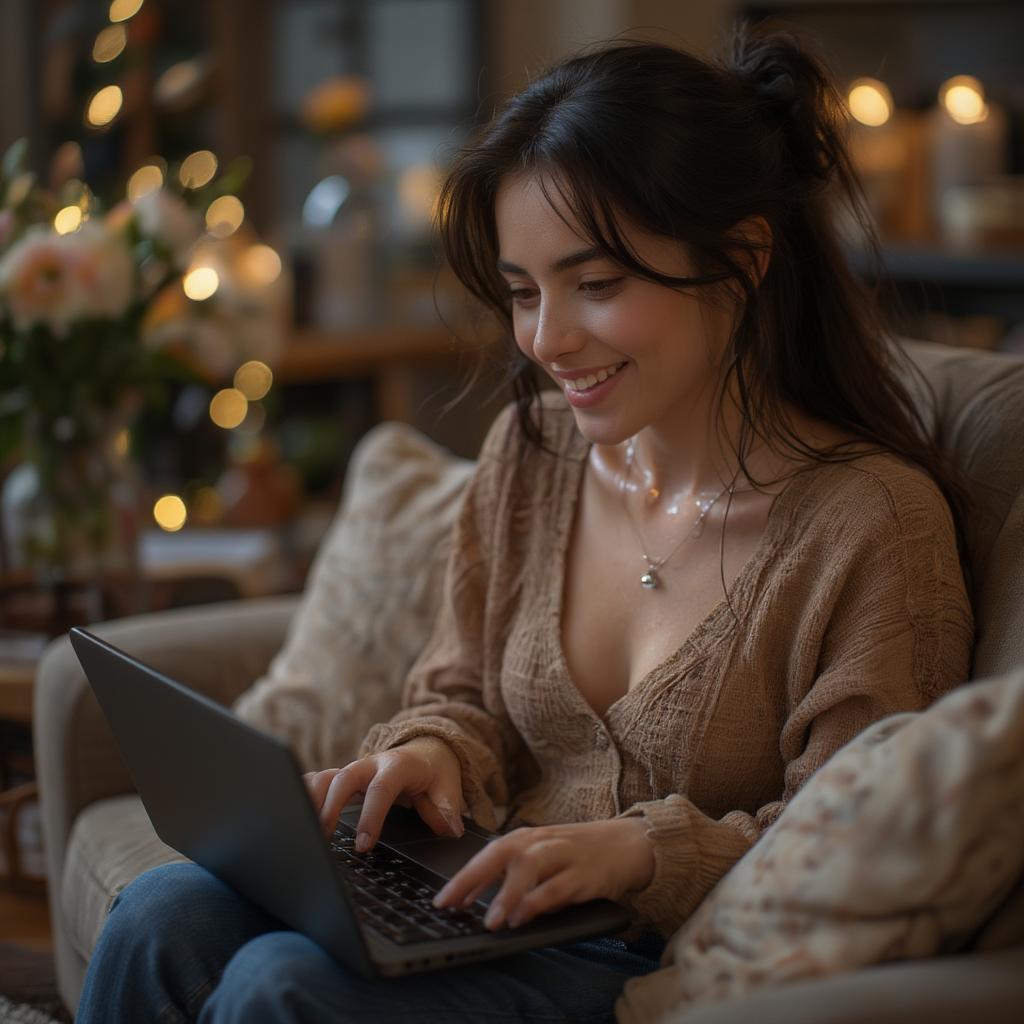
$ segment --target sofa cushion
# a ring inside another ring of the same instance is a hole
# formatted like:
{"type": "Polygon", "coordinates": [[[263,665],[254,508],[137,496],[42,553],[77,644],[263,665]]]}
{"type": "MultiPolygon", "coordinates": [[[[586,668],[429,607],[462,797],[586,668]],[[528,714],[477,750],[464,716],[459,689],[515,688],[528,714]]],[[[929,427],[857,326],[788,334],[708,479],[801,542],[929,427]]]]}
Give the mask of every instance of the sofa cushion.
{"type": "Polygon", "coordinates": [[[694,1006],[739,998],[753,990],[889,961],[915,959],[962,949],[1018,882],[1024,862],[1024,666],[1006,674],[960,686],[924,711],[895,714],[873,724],[839,751],[809,779],[773,825],[726,876],[671,939],[662,957],[663,969],[628,981],[615,1008],[620,1024],[673,1023],[694,1006]]]}
{"type": "Polygon", "coordinates": [[[70,833],[61,882],[60,905],[69,941],[86,962],[90,957],[114,898],[127,884],[144,871],[163,863],[189,860],[157,838],[140,798],[133,794],[102,799],[91,804],[80,813],[70,833]]]}
{"type": "Polygon", "coordinates": [[[264,675],[234,702],[233,709],[244,720],[283,739],[291,748],[305,771],[343,765],[355,757],[358,746],[372,724],[387,720],[399,709],[406,673],[427,641],[438,610],[451,533],[460,498],[475,463],[457,457],[410,426],[388,421],[369,430],[352,453],[340,507],[317,555],[284,644],[264,675]]]}

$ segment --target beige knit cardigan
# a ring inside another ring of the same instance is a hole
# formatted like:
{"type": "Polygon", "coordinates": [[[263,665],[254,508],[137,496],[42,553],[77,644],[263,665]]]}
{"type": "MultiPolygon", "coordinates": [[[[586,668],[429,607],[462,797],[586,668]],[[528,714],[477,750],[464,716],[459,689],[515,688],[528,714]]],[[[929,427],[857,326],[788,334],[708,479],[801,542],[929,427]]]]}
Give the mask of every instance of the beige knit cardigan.
{"type": "Polygon", "coordinates": [[[621,899],[635,922],[624,939],[652,927],[668,938],[772,822],[814,771],[867,725],[894,712],[921,708],[969,677],[974,627],[948,505],[930,476],[890,454],[863,455],[846,464],[815,464],[796,474],[775,499],[759,547],[737,577],[730,594],[737,621],[724,597],[676,651],[598,716],[570,678],[559,635],[565,555],[589,448],[560,392],[544,392],[542,422],[547,445],[563,456],[546,455],[522,438],[511,403],[500,413],[486,438],[456,518],[440,610],[430,639],[407,676],[401,711],[368,731],[358,756],[388,749],[422,734],[442,737],[461,761],[464,798],[474,819],[493,829],[643,815],[656,858],[650,885],[621,899]]]}

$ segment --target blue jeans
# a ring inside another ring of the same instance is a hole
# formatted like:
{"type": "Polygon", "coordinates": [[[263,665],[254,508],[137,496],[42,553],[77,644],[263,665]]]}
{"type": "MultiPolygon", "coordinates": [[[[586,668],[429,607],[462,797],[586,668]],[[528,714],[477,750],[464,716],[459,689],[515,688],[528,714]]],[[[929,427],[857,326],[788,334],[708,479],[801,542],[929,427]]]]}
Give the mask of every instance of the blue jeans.
{"type": "Polygon", "coordinates": [[[358,1022],[421,1024],[466,1021],[614,1022],[613,1005],[628,978],[657,970],[664,942],[657,933],[648,933],[643,941],[628,949],[621,940],[606,938],[520,953],[499,959],[399,977],[367,979],[339,964],[311,940],[277,922],[204,869],[192,863],[172,863],[146,871],[117,895],[90,963],[75,1024],[143,1024],[188,1021],[255,1024],[358,1022]]]}

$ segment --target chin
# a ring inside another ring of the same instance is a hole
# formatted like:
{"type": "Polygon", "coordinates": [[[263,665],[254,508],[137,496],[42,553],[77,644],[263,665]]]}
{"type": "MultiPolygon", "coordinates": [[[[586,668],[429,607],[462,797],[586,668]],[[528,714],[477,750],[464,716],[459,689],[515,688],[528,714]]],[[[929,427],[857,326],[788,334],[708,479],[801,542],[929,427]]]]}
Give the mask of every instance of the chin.
{"type": "Polygon", "coordinates": [[[602,421],[597,417],[588,416],[585,410],[578,410],[572,409],[578,430],[586,440],[594,444],[612,447],[624,443],[635,433],[616,423],[612,422],[602,421]]]}

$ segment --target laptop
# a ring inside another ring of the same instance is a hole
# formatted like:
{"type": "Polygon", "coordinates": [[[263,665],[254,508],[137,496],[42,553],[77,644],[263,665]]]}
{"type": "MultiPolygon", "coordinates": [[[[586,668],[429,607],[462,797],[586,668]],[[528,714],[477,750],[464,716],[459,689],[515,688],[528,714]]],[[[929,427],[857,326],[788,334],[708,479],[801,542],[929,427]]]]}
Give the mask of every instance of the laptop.
{"type": "Polygon", "coordinates": [[[501,885],[496,881],[469,909],[432,907],[431,898],[470,858],[499,835],[467,818],[460,838],[437,836],[414,810],[395,804],[389,811],[376,846],[366,855],[355,851],[354,840],[361,804],[351,804],[341,812],[333,837],[326,838],[297,760],[284,742],[245,723],[226,708],[157,671],[82,628],[74,626],[68,635],[158,836],[286,926],[309,937],[342,964],[367,977],[391,976],[446,967],[621,932],[631,921],[625,909],[611,900],[597,899],[544,914],[517,928],[485,929],[482,916],[501,885]]]}

